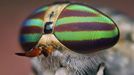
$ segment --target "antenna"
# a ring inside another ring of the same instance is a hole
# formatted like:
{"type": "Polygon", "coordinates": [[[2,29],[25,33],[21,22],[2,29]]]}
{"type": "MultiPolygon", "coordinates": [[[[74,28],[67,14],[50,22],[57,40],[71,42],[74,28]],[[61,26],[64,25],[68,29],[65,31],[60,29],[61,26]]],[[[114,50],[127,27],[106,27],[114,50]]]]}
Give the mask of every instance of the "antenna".
{"type": "Polygon", "coordinates": [[[50,20],[54,14],[54,12],[53,10],[49,16],[50,20]]]}

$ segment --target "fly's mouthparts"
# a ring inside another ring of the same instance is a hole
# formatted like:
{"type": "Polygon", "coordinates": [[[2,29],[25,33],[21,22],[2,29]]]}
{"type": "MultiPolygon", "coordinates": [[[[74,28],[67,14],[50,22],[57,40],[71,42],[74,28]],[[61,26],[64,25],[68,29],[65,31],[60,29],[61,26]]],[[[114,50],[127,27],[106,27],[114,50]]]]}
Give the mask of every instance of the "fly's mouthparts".
{"type": "Polygon", "coordinates": [[[42,51],[40,48],[33,48],[33,49],[27,52],[23,53],[16,53],[16,55],[21,56],[31,57],[35,57],[41,55],[42,51]]]}
{"type": "Polygon", "coordinates": [[[53,46],[40,46],[36,48],[34,48],[31,50],[24,53],[16,53],[16,55],[21,56],[32,57],[36,57],[42,54],[47,57],[47,56],[51,54],[54,49],[53,46]]]}

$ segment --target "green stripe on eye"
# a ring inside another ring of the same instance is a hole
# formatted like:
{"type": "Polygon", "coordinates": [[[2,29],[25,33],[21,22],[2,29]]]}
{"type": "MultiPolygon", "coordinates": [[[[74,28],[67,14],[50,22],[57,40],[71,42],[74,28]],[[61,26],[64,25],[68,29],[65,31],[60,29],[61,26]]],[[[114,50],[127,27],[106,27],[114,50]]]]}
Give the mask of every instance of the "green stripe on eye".
{"type": "Polygon", "coordinates": [[[59,40],[64,41],[70,41],[68,40],[72,41],[76,41],[89,40],[95,40],[103,38],[111,38],[116,36],[117,34],[118,36],[118,29],[116,28],[112,31],[86,31],[72,32],[56,32],[54,33],[59,40]]]}
{"type": "Polygon", "coordinates": [[[38,27],[43,26],[43,20],[41,19],[30,19],[26,20],[23,24],[25,26],[40,26],[38,27]]]}
{"type": "Polygon", "coordinates": [[[92,13],[90,12],[94,13],[98,14],[99,13],[94,10],[88,7],[80,5],[71,5],[66,8],[66,9],[71,10],[84,11],[89,12],[92,13]]]}
{"type": "Polygon", "coordinates": [[[31,42],[38,42],[42,35],[43,34],[36,33],[32,33],[34,34],[25,34],[21,35],[21,41],[25,43],[28,42],[26,43],[31,42]]]}
{"type": "Polygon", "coordinates": [[[70,23],[75,23],[88,22],[95,22],[102,23],[113,24],[113,22],[109,19],[108,18],[103,16],[95,17],[75,17],[71,16],[73,17],[65,17],[58,20],[57,19],[56,26],[57,26],[70,23]]]}
{"type": "Polygon", "coordinates": [[[42,7],[33,12],[34,14],[42,12],[47,10],[49,8],[45,6],[43,7],[42,7]]]}

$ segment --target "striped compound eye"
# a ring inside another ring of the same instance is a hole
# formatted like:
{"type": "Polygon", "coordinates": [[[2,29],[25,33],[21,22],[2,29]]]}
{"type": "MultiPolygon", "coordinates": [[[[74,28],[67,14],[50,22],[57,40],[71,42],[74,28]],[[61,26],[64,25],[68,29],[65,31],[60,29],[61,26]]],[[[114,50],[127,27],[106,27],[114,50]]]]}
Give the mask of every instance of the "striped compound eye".
{"type": "Polygon", "coordinates": [[[119,31],[116,24],[108,17],[103,14],[99,11],[95,9],[85,5],[70,3],[65,3],[61,4],[57,4],[46,7],[39,8],[39,9],[35,11],[32,15],[25,20],[22,27],[21,32],[20,38],[22,47],[27,51],[34,47],[40,39],[42,35],[51,34],[53,34],[58,41],[63,45],[69,49],[75,52],[80,53],[89,53],[106,49],[111,47],[116,44],[119,38],[119,31]],[[50,15],[48,20],[48,15],[50,15]],[[54,15],[55,13],[55,16],[52,16],[54,15]]]}
{"type": "Polygon", "coordinates": [[[119,31],[116,25],[111,19],[100,12],[90,7],[82,5],[76,4],[71,4],[64,8],[64,9],[61,13],[56,22],[56,24],[54,28],[54,34],[61,43],[68,48],[73,51],[80,53],[88,53],[97,51],[106,49],[112,47],[114,45],[115,45],[119,38],[119,31]]]}
{"type": "Polygon", "coordinates": [[[47,6],[44,6],[36,10],[23,22],[20,33],[20,42],[22,47],[25,51],[29,51],[30,50],[34,47],[35,47],[35,46],[38,42],[43,34],[44,28],[44,15],[46,11],[48,8],[47,6]]]}

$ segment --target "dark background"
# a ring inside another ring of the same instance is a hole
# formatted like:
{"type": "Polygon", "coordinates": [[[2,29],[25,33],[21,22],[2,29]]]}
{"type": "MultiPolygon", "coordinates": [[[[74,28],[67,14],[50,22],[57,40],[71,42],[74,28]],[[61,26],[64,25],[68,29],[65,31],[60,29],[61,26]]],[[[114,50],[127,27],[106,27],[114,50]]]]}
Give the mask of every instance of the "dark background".
{"type": "MultiPolygon", "coordinates": [[[[18,37],[20,26],[23,20],[36,8],[42,5],[47,4],[54,2],[54,0],[20,0],[0,0],[0,75],[29,75],[30,71],[30,59],[24,57],[20,57],[13,54],[16,52],[22,51],[19,45],[18,38],[18,37]]],[[[85,2],[91,4],[105,6],[107,7],[116,9],[128,15],[129,16],[134,17],[134,0],[71,0],[69,1],[74,1],[85,2]]]]}

